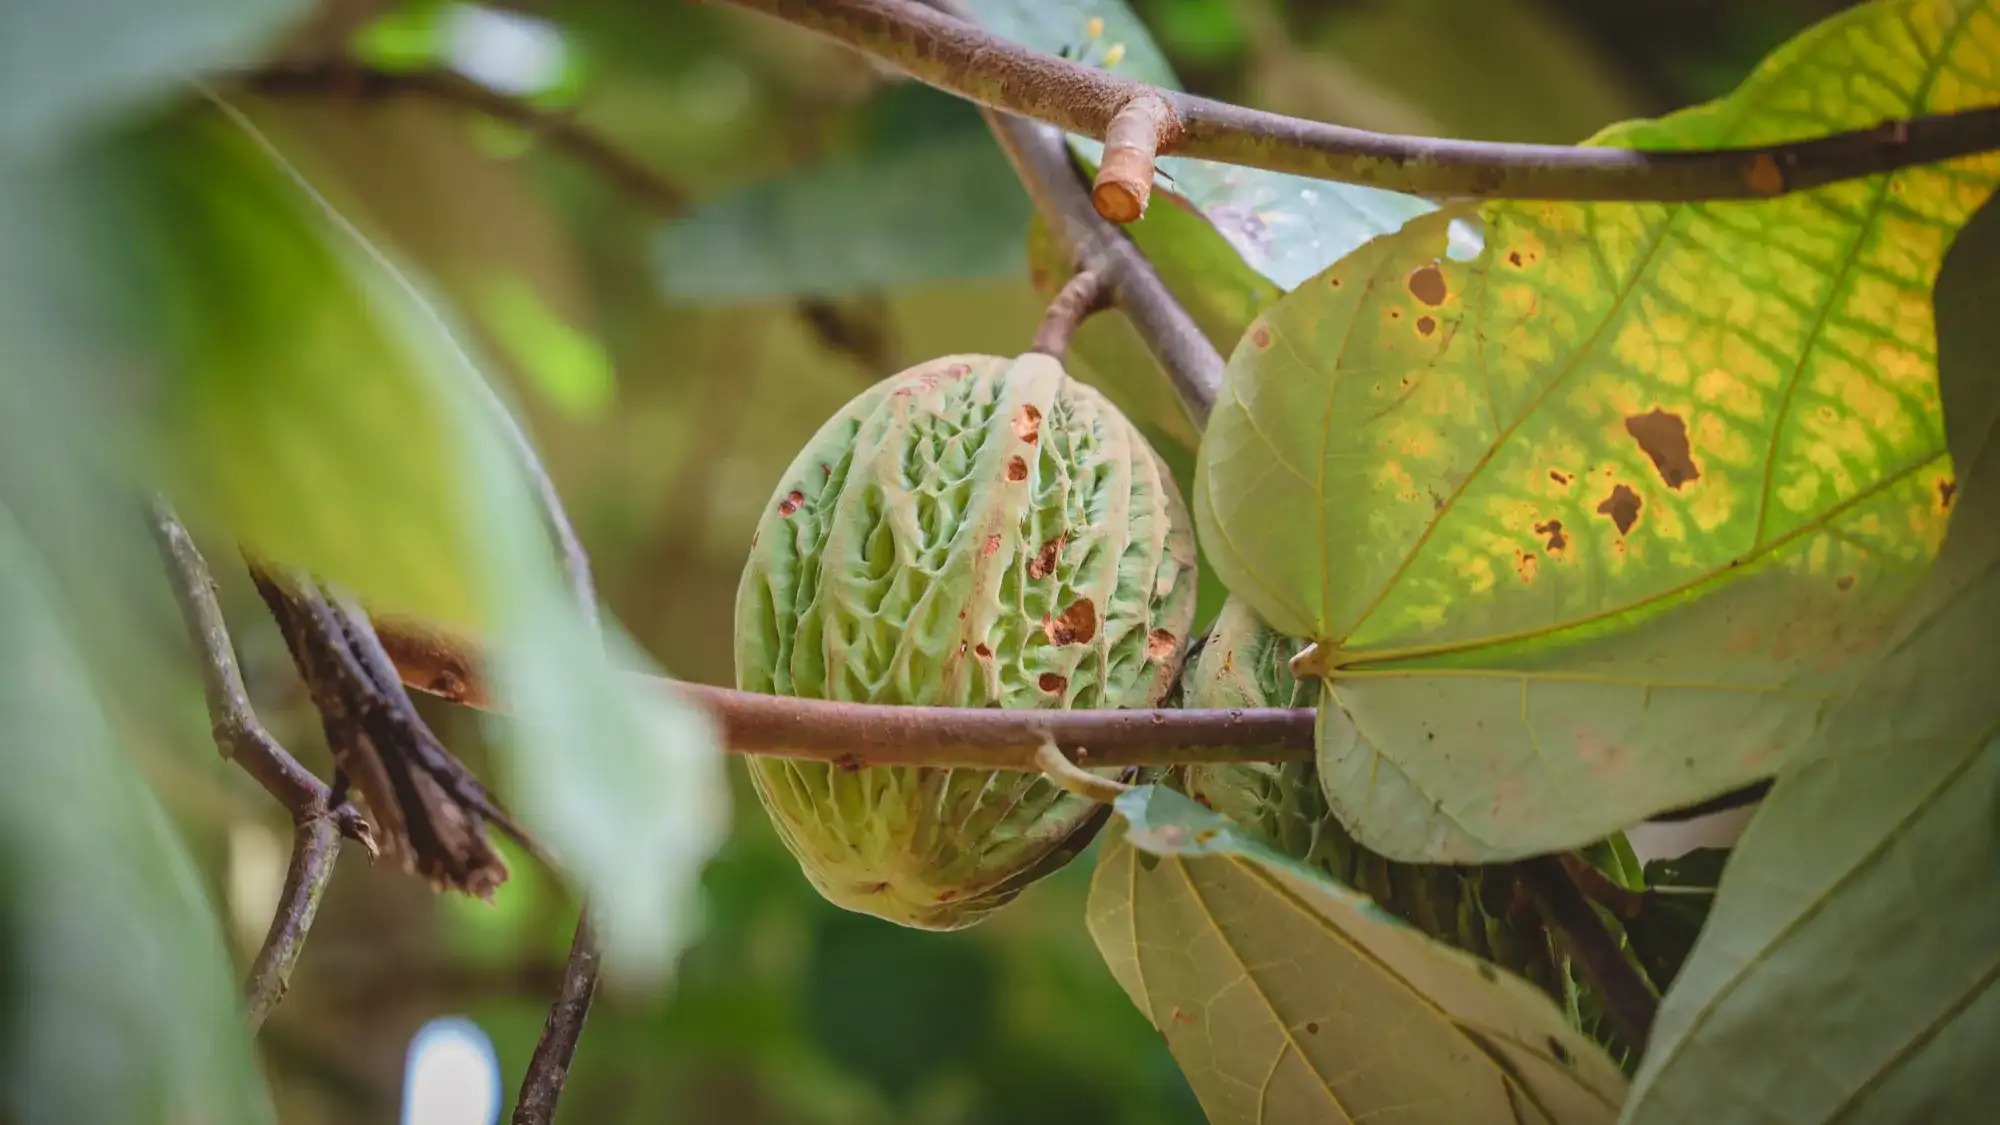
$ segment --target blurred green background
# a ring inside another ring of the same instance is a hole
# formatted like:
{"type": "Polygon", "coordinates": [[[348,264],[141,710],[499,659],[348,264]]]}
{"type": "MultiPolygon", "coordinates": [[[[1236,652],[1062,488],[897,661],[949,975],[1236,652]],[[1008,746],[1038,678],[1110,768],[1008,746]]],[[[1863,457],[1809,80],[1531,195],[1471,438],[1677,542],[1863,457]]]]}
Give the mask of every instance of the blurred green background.
{"type": "MultiPolygon", "coordinates": [[[[828,414],[872,381],[935,354],[1020,350],[1040,314],[1026,255],[1027,202],[971,110],[789,29],[706,4],[550,0],[509,6],[554,21],[526,26],[486,9],[440,4],[333,3],[286,48],[287,65],[307,68],[347,52],[387,70],[448,64],[535,101],[628,154],[645,175],[614,184],[547,136],[501,125],[457,106],[338,82],[260,85],[240,102],[367,231],[419,265],[472,320],[475,341],[508,379],[593,557],[604,600],[633,635],[675,675],[727,685],[734,586],[761,503],[796,449],[828,414]]],[[[564,1121],[801,1125],[1199,1122],[1199,1111],[1162,1044],[1104,970],[1082,924],[1090,855],[970,932],[925,935],[836,910],[816,898],[739,783],[736,830],[706,874],[703,931],[666,994],[602,994],[567,1087],[564,1121]]],[[[1359,126],[1490,139],[1570,142],[1626,116],[1658,114],[1723,92],[1776,43],[1843,5],[1822,0],[1320,0],[1146,0],[1135,5],[1183,81],[1197,92],[1359,126]]],[[[434,1016],[467,1014],[494,1039],[510,1094],[540,1029],[574,921],[565,894],[519,856],[493,905],[436,896],[388,866],[342,865],[294,984],[260,1040],[285,1122],[395,1121],[410,1036],[434,1016]]],[[[190,836],[244,960],[260,941],[284,862],[289,825],[255,785],[200,746],[155,756],[156,780],[190,836]]],[[[278,736],[324,773],[322,739],[281,644],[246,581],[225,571],[223,591],[254,692],[278,736]]],[[[448,707],[424,705],[438,730],[477,769],[488,769],[476,725],[448,707]]]]}

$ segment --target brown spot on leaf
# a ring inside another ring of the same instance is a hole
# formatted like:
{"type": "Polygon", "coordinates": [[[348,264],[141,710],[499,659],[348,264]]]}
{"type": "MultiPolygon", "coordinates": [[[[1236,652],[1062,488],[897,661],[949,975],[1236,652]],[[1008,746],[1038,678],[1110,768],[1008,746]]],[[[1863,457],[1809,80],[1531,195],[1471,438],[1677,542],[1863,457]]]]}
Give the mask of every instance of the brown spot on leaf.
{"type": "Polygon", "coordinates": [[[778,506],[778,512],[781,517],[788,517],[796,512],[805,500],[803,493],[795,490],[787,494],[780,502],[778,506]]]}
{"type": "Polygon", "coordinates": [[[1178,642],[1172,633],[1163,629],[1155,629],[1148,634],[1146,649],[1148,658],[1155,661],[1163,660],[1173,653],[1178,642]]]}
{"type": "Polygon", "coordinates": [[[1336,290],[1342,288],[1343,284],[1342,278],[1336,275],[1329,278],[1329,287],[1336,290]]]}
{"type": "Polygon", "coordinates": [[[1596,508],[1596,514],[1610,516],[1620,535],[1625,535],[1636,522],[1643,504],[1637,493],[1625,484],[1621,483],[1614,486],[1613,490],[1596,508]]]}
{"type": "Polygon", "coordinates": [[[1035,579],[1045,578],[1055,570],[1059,559],[1059,554],[1067,535],[1060,535],[1043,544],[1026,568],[1029,577],[1035,579]]]}
{"type": "Polygon", "coordinates": [[[982,557],[991,557],[999,551],[1001,544],[1001,537],[997,535],[988,535],[982,545],[982,557]]]}
{"type": "Polygon", "coordinates": [[[1951,478],[1943,478],[1938,481],[1937,486],[1941,508],[1948,511],[1952,506],[1957,488],[1955,480],[1951,478]]]}
{"type": "Polygon", "coordinates": [[[1316,1035],[1319,1030],[1319,1024],[1310,1020],[1305,1026],[1306,1032],[1310,1035],[1316,1035]]]}
{"type": "Polygon", "coordinates": [[[1544,523],[1536,524],[1534,530],[1536,534],[1547,536],[1546,548],[1552,553],[1560,552],[1567,547],[1567,538],[1564,532],[1562,522],[1558,519],[1552,519],[1544,523]]]}
{"type": "Polygon", "coordinates": [[[1007,466],[1006,473],[1008,481],[1017,482],[1026,480],[1028,475],[1028,467],[1026,461],[1018,456],[1010,459],[1007,466]]]}
{"type": "Polygon", "coordinates": [[[1682,416],[1655,408],[1647,414],[1628,416],[1625,421],[1625,428],[1652,461],[1663,480],[1669,487],[1678,490],[1685,484],[1699,479],[1701,474],[1692,460],[1685,422],[1682,416]]]}
{"type": "Polygon", "coordinates": [[[1517,555],[1516,571],[1518,575],[1524,583],[1532,583],[1538,571],[1539,563],[1539,558],[1535,553],[1524,552],[1517,555]]]}
{"type": "Polygon", "coordinates": [[[1253,328],[1250,333],[1250,340],[1254,347],[1261,349],[1269,347],[1270,341],[1270,334],[1266,326],[1260,323],[1253,328]]]}
{"type": "Polygon", "coordinates": [[[1045,631],[1051,642],[1057,645],[1090,642],[1096,634],[1098,621],[1095,604],[1087,597],[1073,603],[1058,616],[1048,620],[1045,624],[1045,631]]]}
{"type": "Polygon", "coordinates": [[[1043,673],[1038,680],[1038,685],[1042,691],[1053,694],[1060,694],[1067,688],[1067,679],[1059,674],[1051,673],[1043,673]]]}
{"type": "Polygon", "coordinates": [[[1391,320],[1400,320],[1402,314],[1402,310],[1398,308],[1392,307],[1388,311],[1388,318],[1391,320]]]}
{"type": "Polygon", "coordinates": [[[1855,575],[1842,575],[1837,577],[1835,584],[1837,588],[1842,591],[1846,591],[1852,588],[1856,581],[1855,575]]]}
{"type": "Polygon", "coordinates": [[[1768,154],[1759,153],[1752,160],[1748,170],[1747,179],[1752,190],[1762,195],[1775,195],[1783,191],[1785,184],[1785,178],[1782,170],[1776,161],[1768,154]]]}
{"type": "Polygon", "coordinates": [[[1011,423],[1014,432],[1021,441],[1034,444],[1038,439],[1041,414],[1038,408],[1031,404],[1025,404],[1016,412],[1011,423]]]}
{"type": "Polygon", "coordinates": [[[1566,486],[1571,483],[1573,477],[1558,470],[1552,468],[1549,472],[1549,478],[1560,486],[1566,486]]]}
{"type": "Polygon", "coordinates": [[[1524,262],[1522,254],[1519,250],[1513,250],[1508,253],[1507,260],[1510,265],[1516,268],[1521,268],[1524,262]]]}
{"type": "Polygon", "coordinates": [[[1427,315],[1418,317],[1414,325],[1419,334],[1426,337],[1430,336],[1436,329],[1436,321],[1434,317],[1427,315]]]}
{"type": "Polygon", "coordinates": [[[1411,294],[1420,302],[1435,307],[1443,303],[1448,294],[1448,288],[1442,273],[1435,265],[1426,265],[1411,272],[1406,283],[1411,294]]]}

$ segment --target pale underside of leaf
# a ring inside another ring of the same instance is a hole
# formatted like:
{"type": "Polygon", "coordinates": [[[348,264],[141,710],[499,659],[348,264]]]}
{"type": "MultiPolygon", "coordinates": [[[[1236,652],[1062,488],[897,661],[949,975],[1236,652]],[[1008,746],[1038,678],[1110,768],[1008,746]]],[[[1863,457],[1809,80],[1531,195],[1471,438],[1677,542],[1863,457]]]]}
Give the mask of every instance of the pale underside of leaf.
{"type": "MultiPolygon", "coordinates": [[[[1570,1028],[1552,1002],[1523,981],[1432,941],[1353,894],[1225,833],[1210,854],[1152,856],[1138,850],[1121,821],[1101,853],[1089,907],[1089,926],[1115,977],[1165,1036],[1212,1122],[1274,1124],[1292,1122],[1611,1121],[1623,1094],[1623,1077],[1597,1047],[1570,1028]]],[[[1149,804],[1185,806],[1187,817],[1202,818],[1203,810],[1175,794],[1152,791],[1149,804]]]]}
{"type": "MultiPolygon", "coordinates": [[[[1399,860],[1491,860],[1584,843],[1651,813],[1767,775],[1794,752],[1916,591],[1943,535],[1955,490],[1937,399],[1929,288],[1951,235],[1992,188],[2000,162],[1983,157],[1842,184],[1765,203],[1667,206],[1497,204],[1424,216],[1351,255],[1270,309],[1238,347],[1201,456],[1195,506],[1207,553],[1230,586],[1280,630],[1321,640],[1334,667],[1320,760],[1329,799],[1363,844],[1399,860]],[[1447,256],[1447,224],[1457,216],[1483,223],[1484,249],[1466,263],[1447,256]]],[[[1993,64],[2000,32],[1989,6],[1965,1],[1879,4],[1834,21],[1779,53],[1731,99],[1602,138],[1649,149],[1794,137],[2000,100],[1993,64]]]]}

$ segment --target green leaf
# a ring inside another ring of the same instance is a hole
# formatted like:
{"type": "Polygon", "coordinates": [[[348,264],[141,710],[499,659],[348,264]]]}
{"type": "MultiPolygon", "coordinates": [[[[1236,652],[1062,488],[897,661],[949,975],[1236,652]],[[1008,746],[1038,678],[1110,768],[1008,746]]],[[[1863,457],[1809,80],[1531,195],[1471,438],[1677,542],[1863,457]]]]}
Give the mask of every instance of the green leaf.
{"type": "Polygon", "coordinates": [[[684,300],[731,301],[786,295],[832,296],[946,280],[1004,276],[1020,272],[1023,258],[1019,234],[1032,209],[1005,157],[983,131],[964,130],[957,135],[846,158],[752,186],[703,205],[667,226],[659,241],[656,258],[667,294],[684,300]]]}
{"type": "Polygon", "coordinates": [[[2000,344],[1992,313],[2000,276],[2000,206],[1989,203],[1966,228],[1949,255],[1936,289],[1940,379],[1963,485],[1948,537],[1920,601],[1911,607],[1892,646],[1832,716],[1799,764],[1782,775],[1735,847],[1710,918],[1679,980],[1666,997],[1626,1120],[1634,1125],[1703,1121],[1739,1114],[1750,1098],[1770,1120],[1792,1123],[1921,1121],[1933,1125],[1982,1122],[1991,1119],[1992,1063],[2000,1051],[2000,784],[2000,705],[1991,688],[1991,649],[2000,613],[2000,344]]]}
{"type": "Polygon", "coordinates": [[[161,1125],[189,1120],[248,1125],[276,1120],[252,1059],[222,934],[205,900],[197,873],[149,789],[144,774],[115,739],[105,706],[71,637],[62,595],[11,511],[0,503],[0,724],[8,732],[7,783],[0,787],[0,921],[7,985],[0,998],[14,1033],[0,1052],[0,1101],[9,1120],[29,1125],[111,1121],[161,1125]]]}
{"type": "Polygon", "coordinates": [[[1553,1003],[1527,982],[1431,940],[1356,894],[1240,835],[1231,823],[1171,791],[1146,785],[1122,796],[1116,804],[1123,817],[1102,845],[1087,914],[1090,931],[1121,986],[1166,1038],[1214,1125],[1373,1120],[1418,1123],[1612,1121],[1624,1092],[1624,1078],[1599,1048],[1573,1029],[1553,1003]]]}
{"type": "MultiPolygon", "coordinates": [[[[1434,209],[1429,201],[1392,192],[1176,157],[1163,157],[1155,163],[1177,196],[1210,224],[1242,260],[1282,289],[1291,289],[1374,236],[1397,230],[1407,219],[1434,209]]],[[[998,34],[1046,52],[1065,52],[1078,62],[1171,90],[1181,86],[1145,27],[1122,0],[1070,0],[1051,4],[1032,0],[971,0],[970,6],[981,23],[998,34]],[[1092,20],[1102,20],[1102,32],[1091,36],[1092,20]]],[[[1072,135],[1071,146],[1092,170],[1102,156],[1101,142],[1072,135]]],[[[1167,205],[1165,186],[1157,186],[1150,214],[1167,205]]],[[[1233,334],[1218,347],[1228,347],[1237,337],[1233,334]]]]}
{"type": "Polygon", "coordinates": [[[251,63],[279,32],[310,7],[301,0],[66,0],[60,3],[10,3],[0,8],[0,150],[46,150],[204,70],[251,63]]]}
{"type": "MultiPolygon", "coordinates": [[[[1401,860],[1487,861],[1582,845],[1652,814],[1771,774],[1812,734],[1829,697],[1854,676],[1917,588],[1942,536],[1953,485],[1937,398],[1928,287],[1952,233],[1993,187],[1995,160],[1981,157],[1848,182],[1767,202],[1663,206],[1500,203],[1427,215],[1361,249],[1274,306],[1234,354],[1197,470],[1195,513],[1207,550],[1227,584],[1280,630],[1319,640],[1332,694],[1321,715],[1320,764],[1330,800],[1364,845],[1401,860]],[[1481,223],[1484,249],[1464,263],[1447,253],[1455,218],[1481,223]]],[[[1992,2],[1896,0],[1838,16],[1776,54],[1732,97],[1655,122],[1621,125],[1598,142],[1662,148],[1766,143],[2000,100],[1987,60],[2000,37],[1992,2]],[[1867,81],[1829,88],[1828,74],[1867,75],[1867,81]]]]}
{"type": "Polygon", "coordinates": [[[615,382],[609,357],[594,338],[561,320],[526,279],[515,276],[500,276],[481,287],[480,318],[533,385],[568,414],[583,419],[601,417],[613,400],[615,382]]]}

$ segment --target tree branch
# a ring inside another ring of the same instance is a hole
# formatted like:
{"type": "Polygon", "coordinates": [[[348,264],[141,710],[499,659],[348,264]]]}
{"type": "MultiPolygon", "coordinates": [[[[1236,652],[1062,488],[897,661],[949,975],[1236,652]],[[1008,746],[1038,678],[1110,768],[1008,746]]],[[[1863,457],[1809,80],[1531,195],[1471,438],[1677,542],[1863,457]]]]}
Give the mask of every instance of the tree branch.
{"type": "Polygon", "coordinates": [[[247,978],[245,990],[249,1021],[253,1034],[288,990],[290,978],[334,869],[342,835],[358,842],[373,859],[378,851],[366,820],[350,804],[335,801],[331,789],[305,768],[271,736],[254,713],[216,597],[213,576],[188,532],[164,501],[156,499],[150,505],[151,526],[191,638],[199,653],[213,736],[223,757],[236,762],[292,813],[295,840],[280,903],[247,978]]]}
{"type": "Polygon", "coordinates": [[[1570,876],[1559,856],[1544,855],[1522,860],[1512,865],[1522,888],[1526,890],[1549,930],[1559,936],[1584,978],[1603,1003],[1606,1016],[1636,1055],[1642,1054],[1657,1013],[1658,998],[1626,956],[1570,876]]]}
{"type": "Polygon", "coordinates": [[[449,103],[521,128],[550,143],[592,169],[623,192],[664,214],[684,211],[689,199],[678,187],[616,145],[576,123],[568,114],[547,110],[497,91],[448,70],[428,69],[405,72],[382,71],[339,59],[321,63],[274,67],[237,74],[233,81],[245,90],[268,96],[331,96],[370,100],[424,98],[449,103]]]}
{"type": "MultiPolygon", "coordinates": [[[[1049,711],[873,705],[758,694],[631,673],[643,685],[706,706],[719,720],[730,752],[832,761],[848,769],[874,765],[925,765],[1034,771],[1036,751],[1049,738],[1080,764],[1096,767],[1309,759],[1313,754],[1315,714],[1311,709],[1049,711]]],[[[382,645],[407,685],[477,709],[496,710],[500,704],[486,682],[476,643],[406,619],[382,618],[375,623],[382,645]]]]}
{"type": "Polygon", "coordinates": [[[2000,147],[2000,106],[1887,122],[1876,127],[1791,143],[1745,148],[1652,152],[1613,147],[1500,144],[1382,134],[1265,112],[1153,87],[1021,46],[910,0],[726,0],[831,37],[932,85],[988,107],[1013,112],[1104,141],[1120,111],[1141,97],[1158,97],[1169,110],[1159,118],[1157,151],[1421,195],[1526,199],[1677,202],[1719,199],[1757,199],[2000,147]]]}

